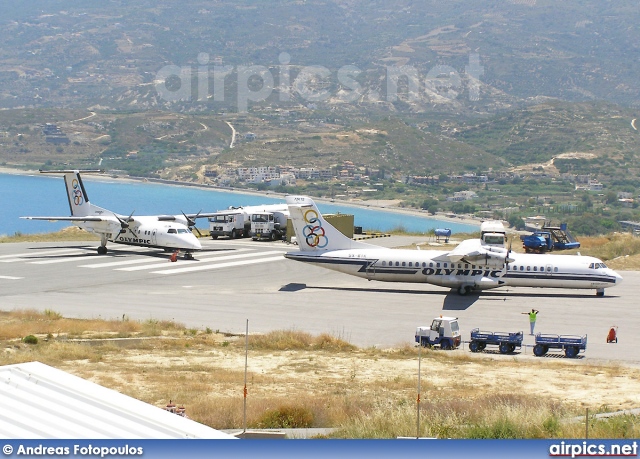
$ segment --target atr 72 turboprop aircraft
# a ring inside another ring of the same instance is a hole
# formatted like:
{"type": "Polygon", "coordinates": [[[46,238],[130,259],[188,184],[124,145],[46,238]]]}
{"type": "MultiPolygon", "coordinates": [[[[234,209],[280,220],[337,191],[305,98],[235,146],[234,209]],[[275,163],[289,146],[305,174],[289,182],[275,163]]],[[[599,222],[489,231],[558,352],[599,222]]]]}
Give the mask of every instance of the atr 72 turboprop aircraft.
{"type": "Polygon", "coordinates": [[[301,196],[290,196],[286,198],[300,251],[284,254],[287,259],[305,262],[370,280],[425,283],[457,289],[461,296],[475,290],[486,290],[505,286],[586,289],[596,289],[596,296],[604,296],[604,289],[622,283],[622,277],[596,258],[577,255],[545,255],[513,253],[505,248],[493,246],[479,239],[466,240],[450,251],[389,249],[353,240],[345,236],[323,218],[312,199],[301,196]]]}
{"type": "MultiPolygon", "coordinates": [[[[168,250],[185,252],[185,259],[193,258],[192,251],[201,250],[202,246],[189,227],[195,225],[195,218],[206,215],[169,215],[147,216],[123,216],[97,206],[90,203],[78,170],[56,171],[41,171],[41,173],[60,173],[64,174],[65,187],[71,212],[71,217],[20,217],[26,219],[34,220],[67,221],[74,222],[78,227],[99,235],[102,240],[97,250],[99,254],[107,254],[106,245],[108,241],[121,244],[157,248],[168,250]]],[[[83,172],[103,172],[96,170],[83,172]]]]}

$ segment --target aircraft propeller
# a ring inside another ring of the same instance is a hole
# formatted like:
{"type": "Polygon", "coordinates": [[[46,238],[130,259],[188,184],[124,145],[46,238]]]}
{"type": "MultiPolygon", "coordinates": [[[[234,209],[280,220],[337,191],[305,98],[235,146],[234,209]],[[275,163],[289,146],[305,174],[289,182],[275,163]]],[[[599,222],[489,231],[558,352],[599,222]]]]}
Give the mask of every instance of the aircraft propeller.
{"type": "Polygon", "coordinates": [[[201,209],[191,220],[183,211],[181,211],[187,222],[187,225],[190,230],[195,229],[199,236],[200,237],[202,237],[202,235],[198,228],[194,225],[196,225],[196,220],[202,211],[201,209]]]}
{"type": "Polygon", "coordinates": [[[513,261],[514,260],[510,258],[510,254],[512,249],[512,242],[513,238],[509,241],[509,245],[506,256],[505,257],[505,265],[507,272],[509,269],[509,263],[513,261]]]}
{"type": "Polygon", "coordinates": [[[130,215],[125,219],[120,218],[117,214],[113,214],[117,219],[120,223],[121,227],[120,234],[124,234],[128,229],[134,237],[136,236],[130,228],[129,223],[130,222],[132,221],[132,217],[135,211],[136,210],[132,211],[130,215]]]}

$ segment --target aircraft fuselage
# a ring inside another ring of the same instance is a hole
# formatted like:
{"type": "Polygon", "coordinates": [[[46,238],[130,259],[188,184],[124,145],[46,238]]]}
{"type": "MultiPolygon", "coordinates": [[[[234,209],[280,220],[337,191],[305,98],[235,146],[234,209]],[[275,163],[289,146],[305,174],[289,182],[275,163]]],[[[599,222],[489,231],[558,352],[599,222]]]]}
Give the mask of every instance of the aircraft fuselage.
{"type": "Polygon", "coordinates": [[[155,248],[183,250],[188,251],[201,249],[201,245],[195,236],[185,225],[175,222],[159,222],[156,217],[136,217],[134,222],[130,222],[128,228],[122,228],[118,222],[76,222],[78,226],[86,230],[99,234],[106,234],[108,241],[121,244],[155,248]]]}
{"type": "Polygon", "coordinates": [[[371,249],[335,250],[323,253],[290,252],[285,255],[289,259],[302,261],[367,279],[390,282],[422,282],[452,288],[467,286],[475,290],[491,289],[503,286],[526,287],[547,287],[585,289],[602,289],[613,286],[622,281],[621,276],[605,266],[601,261],[593,257],[583,256],[521,254],[511,253],[511,258],[515,261],[503,266],[496,266],[459,262],[441,261],[448,252],[436,251],[381,249],[371,249]]]}

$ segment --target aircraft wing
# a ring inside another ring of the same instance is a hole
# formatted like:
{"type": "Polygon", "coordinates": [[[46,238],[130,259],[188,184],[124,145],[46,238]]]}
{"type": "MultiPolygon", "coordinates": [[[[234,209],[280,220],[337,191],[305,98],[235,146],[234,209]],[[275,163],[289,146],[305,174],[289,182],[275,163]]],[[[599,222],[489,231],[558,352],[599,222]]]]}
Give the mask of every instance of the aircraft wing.
{"type": "Polygon", "coordinates": [[[471,264],[482,264],[502,267],[505,263],[509,261],[508,256],[508,250],[501,247],[495,247],[486,245],[479,239],[469,239],[462,242],[450,252],[439,257],[443,261],[449,261],[454,263],[463,262],[471,264]]]}
{"type": "Polygon", "coordinates": [[[186,214],[188,218],[192,219],[199,218],[207,218],[215,216],[219,213],[217,212],[213,212],[211,213],[204,213],[190,214],[186,214]]]}
{"type": "MultiPolygon", "coordinates": [[[[159,221],[184,221],[183,215],[162,215],[157,216],[159,221]]],[[[218,214],[215,212],[213,213],[206,213],[188,214],[184,214],[187,218],[191,219],[204,218],[212,217],[218,214]]]]}
{"type": "Polygon", "coordinates": [[[81,217],[77,216],[61,217],[56,216],[44,217],[37,216],[39,217],[25,216],[27,217],[19,217],[22,219],[36,220],[57,221],[69,221],[88,222],[92,222],[113,221],[113,218],[96,216],[87,216],[81,217]]]}

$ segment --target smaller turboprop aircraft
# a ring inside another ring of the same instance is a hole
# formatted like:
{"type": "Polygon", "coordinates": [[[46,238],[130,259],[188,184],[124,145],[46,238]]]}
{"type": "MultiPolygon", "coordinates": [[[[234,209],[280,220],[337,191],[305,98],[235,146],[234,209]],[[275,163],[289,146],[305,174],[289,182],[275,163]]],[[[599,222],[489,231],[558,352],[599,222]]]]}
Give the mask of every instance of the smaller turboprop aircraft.
{"type": "Polygon", "coordinates": [[[107,254],[106,245],[108,241],[120,244],[157,248],[173,251],[184,251],[184,259],[193,259],[192,251],[202,250],[201,244],[189,228],[195,225],[195,219],[205,215],[195,214],[144,216],[133,216],[133,212],[128,216],[120,215],[90,203],[79,172],[99,173],[103,171],[96,170],[86,171],[71,170],[55,171],[39,171],[42,173],[64,173],[64,182],[71,213],[70,217],[35,217],[31,216],[19,218],[34,220],[69,221],[81,228],[99,235],[101,239],[100,245],[97,250],[98,254],[107,254]]]}
{"type": "MultiPolygon", "coordinates": [[[[464,295],[475,290],[486,290],[504,286],[582,289],[596,289],[596,296],[604,296],[604,289],[621,283],[623,278],[597,258],[577,255],[525,254],[515,253],[504,247],[493,245],[485,240],[477,239],[466,240],[450,251],[395,249],[384,248],[348,238],[324,219],[312,199],[304,196],[287,196],[287,202],[300,252],[289,252],[284,255],[288,259],[304,262],[367,279],[381,281],[427,283],[457,289],[459,294],[464,295]]],[[[489,233],[490,237],[503,240],[503,235],[489,233]]]]}

